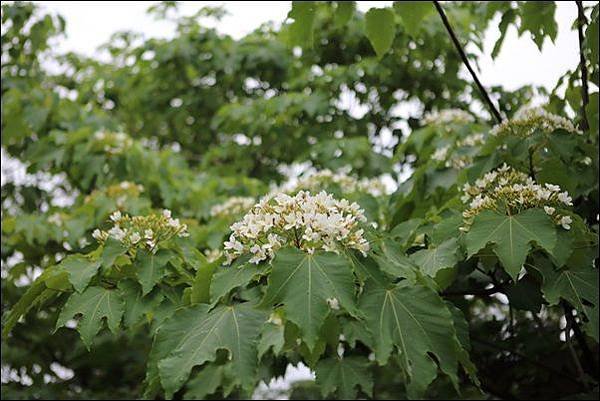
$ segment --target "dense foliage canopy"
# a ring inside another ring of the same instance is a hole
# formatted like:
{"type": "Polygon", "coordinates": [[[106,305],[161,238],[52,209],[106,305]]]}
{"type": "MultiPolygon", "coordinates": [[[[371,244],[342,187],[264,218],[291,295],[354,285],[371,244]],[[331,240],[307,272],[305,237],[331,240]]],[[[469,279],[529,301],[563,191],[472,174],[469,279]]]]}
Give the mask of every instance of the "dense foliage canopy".
{"type": "MultiPolygon", "coordinates": [[[[163,2],[148,9],[156,18],[170,20],[177,27],[173,39],[145,38],[134,32],[117,32],[106,46],[102,60],[52,50],[65,33],[65,20],[29,3],[2,4],[2,156],[24,163],[29,175],[17,181],[3,165],[2,208],[2,398],[179,398],[190,399],[270,397],[282,395],[257,385],[283,375],[290,365],[305,364],[315,372],[315,381],[296,382],[282,394],[295,398],[488,398],[598,398],[598,8],[574,2],[581,57],[551,91],[528,86],[510,92],[500,87],[478,88],[464,66],[461,50],[482,48],[484,30],[499,17],[501,34],[492,53],[496,57],[511,26],[541,49],[556,38],[555,2],[400,2],[358,13],[353,2],[294,2],[282,27],[264,25],[238,41],[205,26],[205,20],[223,18],[222,8],[204,8],[192,16],[181,15],[175,2],[163,2]],[[546,99],[541,108],[530,108],[533,99],[546,99]]],[[[476,67],[476,57],[467,51],[466,58],[476,67]]]]}

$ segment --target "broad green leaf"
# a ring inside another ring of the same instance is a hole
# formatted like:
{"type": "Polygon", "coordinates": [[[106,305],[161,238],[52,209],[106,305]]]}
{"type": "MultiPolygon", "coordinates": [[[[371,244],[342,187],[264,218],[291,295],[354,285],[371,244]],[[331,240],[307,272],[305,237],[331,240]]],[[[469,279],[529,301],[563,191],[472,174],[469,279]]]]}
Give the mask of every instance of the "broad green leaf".
{"type": "Polygon", "coordinates": [[[81,292],[86,288],[90,281],[96,274],[101,264],[99,261],[92,261],[88,258],[82,255],[72,255],[65,258],[59,265],[68,272],[69,280],[73,287],[77,292],[81,292]]]}
{"type": "Polygon", "coordinates": [[[337,5],[334,17],[335,25],[339,27],[346,25],[353,15],[356,7],[356,1],[339,1],[335,4],[337,5]]]}
{"type": "Polygon", "coordinates": [[[102,265],[106,268],[111,267],[119,256],[124,255],[128,250],[126,246],[121,242],[109,237],[105,243],[103,248],[101,257],[102,261],[102,265]]]}
{"type": "Polygon", "coordinates": [[[372,396],[373,386],[372,374],[369,370],[369,362],[367,358],[355,356],[341,358],[331,358],[320,360],[315,369],[316,379],[316,383],[320,386],[322,395],[326,398],[336,392],[338,398],[348,400],[357,398],[358,387],[367,395],[372,396]]]}
{"type": "Polygon", "coordinates": [[[411,255],[410,258],[420,269],[424,273],[431,277],[435,277],[440,270],[454,267],[459,259],[457,255],[458,251],[458,241],[456,238],[452,238],[445,241],[436,247],[418,251],[411,255]]]}
{"type": "Polygon", "coordinates": [[[159,250],[154,254],[143,249],[140,249],[137,253],[134,266],[138,280],[142,286],[143,295],[145,295],[151,291],[154,287],[165,275],[167,264],[174,255],[171,251],[165,250],[159,250]]]}
{"type": "Polygon", "coordinates": [[[105,318],[109,329],[114,333],[118,331],[121,319],[123,315],[124,309],[123,301],[119,293],[115,290],[92,286],[87,288],[84,292],[72,294],[61,311],[57,321],[55,330],[65,325],[67,321],[78,315],[83,315],[78,323],[77,328],[86,347],[90,349],[93,339],[102,327],[102,322],[105,318]]]}
{"type": "Polygon", "coordinates": [[[489,211],[484,211],[475,217],[473,224],[466,236],[466,244],[468,255],[471,256],[490,243],[494,244],[493,250],[509,275],[516,280],[516,279],[534,242],[550,253],[556,244],[556,228],[554,224],[544,211],[537,209],[530,209],[513,216],[502,215],[489,211]]]}
{"type": "Polygon", "coordinates": [[[291,10],[288,14],[288,18],[291,18],[295,21],[290,25],[289,32],[292,45],[297,45],[306,48],[313,48],[314,23],[316,12],[316,3],[309,1],[293,1],[291,10]]]}
{"type": "Polygon", "coordinates": [[[193,367],[215,359],[217,350],[226,349],[229,353],[232,366],[232,372],[246,390],[253,388],[257,361],[257,355],[256,346],[261,327],[266,319],[266,315],[247,304],[241,304],[230,306],[219,306],[209,312],[209,306],[205,304],[200,304],[189,308],[180,310],[159,329],[158,336],[154,346],[160,346],[163,338],[173,336],[177,338],[177,342],[172,342],[166,357],[158,362],[158,366],[161,382],[168,398],[178,390],[187,379],[193,367]]]}
{"type": "Polygon", "coordinates": [[[221,263],[221,259],[220,258],[212,262],[208,262],[204,257],[202,262],[198,264],[196,274],[191,289],[191,301],[193,304],[198,303],[210,303],[210,289],[213,276],[221,263]]]}
{"type": "Polygon", "coordinates": [[[394,13],[391,9],[385,8],[372,8],[365,14],[365,25],[366,35],[370,42],[378,57],[381,58],[391,47],[395,36],[396,30],[394,18],[394,13]]]}
{"type": "Polygon", "coordinates": [[[453,324],[453,317],[441,298],[433,291],[425,287],[417,285],[409,285],[404,281],[392,288],[388,289],[368,283],[358,305],[365,314],[368,329],[372,332],[375,345],[375,356],[380,365],[385,365],[394,349],[398,349],[400,364],[406,376],[407,388],[409,397],[421,397],[424,391],[437,375],[437,365],[428,354],[433,353],[437,359],[440,368],[456,385],[460,345],[453,324]]]}
{"type": "Polygon", "coordinates": [[[396,12],[401,18],[404,26],[410,35],[415,36],[423,25],[422,21],[429,15],[435,12],[432,2],[418,1],[395,1],[393,6],[396,12]]]}
{"type": "Polygon", "coordinates": [[[324,252],[316,252],[312,255],[294,248],[282,248],[277,253],[272,262],[272,271],[269,277],[267,291],[262,302],[263,305],[283,304],[283,309],[287,318],[298,326],[308,347],[312,350],[316,344],[319,331],[331,309],[327,300],[336,299],[340,307],[353,314],[357,314],[354,299],[354,279],[349,261],[343,257],[334,253],[324,252]]]}
{"type": "Polygon", "coordinates": [[[542,291],[547,301],[552,305],[558,304],[561,298],[569,302],[579,311],[585,313],[590,322],[587,326],[588,331],[598,342],[598,312],[599,300],[598,279],[599,281],[598,269],[591,267],[582,266],[574,268],[564,268],[556,271],[551,264],[545,263],[539,263],[535,266],[543,275],[542,291]]]}

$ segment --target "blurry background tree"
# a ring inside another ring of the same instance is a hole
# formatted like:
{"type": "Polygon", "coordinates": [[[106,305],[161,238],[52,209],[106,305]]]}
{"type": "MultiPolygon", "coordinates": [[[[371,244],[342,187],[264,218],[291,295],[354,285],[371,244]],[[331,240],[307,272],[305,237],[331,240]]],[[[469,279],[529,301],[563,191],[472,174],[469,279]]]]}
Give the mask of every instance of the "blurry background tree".
{"type": "MultiPolygon", "coordinates": [[[[478,384],[468,367],[460,376],[459,396],[448,376],[440,375],[428,388],[425,397],[553,398],[598,396],[597,268],[598,190],[598,6],[582,8],[580,17],[582,62],[576,70],[566,72],[553,91],[527,86],[510,92],[500,87],[486,88],[502,119],[510,119],[536,95],[548,96],[547,111],[573,116],[585,134],[578,139],[535,141],[494,139],[487,134],[496,122],[486,106],[471,77],[460,73],[463,63],[433,3],[396,2],[393,7],[357,12],[352,2],[294,2],[287,21],[279,30],[266,25],[237,41],[199,23],[200,17],[222,18],[222,8],[204,8],[191,17],[178,14],[176,2],[163,2],[148,9],[158,18],[173,18],[177,27],[173,39],[145,39],[133,32],[117,32],[105,46],[111,59],[102,61],[73,53],[58,55],[52,45],[64,36],[65,21],[29,3],[17,2],[2,5],[2,151],[26,164],[31,179],[19,184],[9,181],[2,186],[2,312],[5,335],[2,340],[2,398],[134,398],[164,394],[153,387],[148,359],[156,329],[176,308],[193,303],[199,278],[178,282],[151,302],[145,297],[136,310],[126,309],[122,332],[101,331],[89,352],[75,330],[64,328],[52,333],[59,314],[72,289],[63,283],[45,281],[35,297],[25,299],[27,316],[8,314],[39,274],[72,254],[93,252],[97,245],[91,235],[115,209],[137,215],[168,207],[188,224],[192,242],[181,263],[201,272],[190,256],[209,263],[203,255],[219,249],[235,217],[214,215],[214,207],[234,196],[256,198],[306,168],[341,170],[366,178],[384,176],[395,192],[383,199],[363,194],[356,197],[368,216],[379,223],[377,236],[428,279],[422,279],[469,322],[455,329],[477,370],[478,384]],[[480,252],[447,239],[459,236],[461,186],[498,166],[505,161],[542,182],[558,184],[573,196],[577,236],[563,239],[565,248],[545,258],[532,248],[528,261],[536,267],[517,277],[486,248],[480,252]],[[463,109],[472,117],[466,121],[422,120],[422,115],[446,109],[463,109]],[[562,265],[587,269],[571,285],[562,265]],[[408,104],[421,116],[407,118],[399,110],[408,104]],[[342,98],[355,98],[361,111],[343,106],[342,98]],[[49,73],[43,65],[56,62],[58,72],[49,73]]],[[[459,41],[482,47],[483,33],[494,17],[501,14],[500,33],[493,55],[497,55],[509,25],[530,36],[538,47],[557,36],[554,2],[454,2],[441,4],[459,41]]],[[[277,344],[266,344],[255,382],[282,374],[288,364],[302,361],[317,370],[317,383],[300,384],[287,392],[296,397],[322,397],[337,391],[337,396],[354,396],[359,384],[362,394],[380,398],[402,398],[408,396],[397,355],[385,366],[369,362],[369,382],[327,384],[319,375],[319,355],[276,353],[277,344]]],[[[245,396],[219,369],[211,385],[196,370],[177,398],[245,396]]],[[[340,323],[342,333],[360,358],[371,345],[359,325],[340,323]]],[[[397,278],[402,276],[399,263],[382,271],[397,278]]],[[[246,283],[229,286],[229,292],[246,283]]]]}

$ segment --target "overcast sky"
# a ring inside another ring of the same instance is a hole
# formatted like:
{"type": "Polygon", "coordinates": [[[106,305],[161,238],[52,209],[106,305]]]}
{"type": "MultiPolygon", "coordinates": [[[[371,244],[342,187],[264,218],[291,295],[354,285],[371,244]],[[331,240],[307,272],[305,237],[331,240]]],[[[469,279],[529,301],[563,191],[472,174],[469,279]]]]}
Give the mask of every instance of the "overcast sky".
{"type": "MultiPolygon", "coordinates": [[[[480,57],[480,77],[485,86],[501,84],[508,89],[514,89],[526,84],[542,85],[548,88],[552,88],[560,76],[568,69],[573,69],[578,63],[578,40],[576,31],[570,29],[576,14],[575,2],[557,2],[558,36],[554,44],[547,40],[541,53],[526,34],[519,38],[515,29],[511,27],[509,31],[502,51],[495,61],[489,55],[499,34],[496,21],[485,35],[485,54],[480,57]]],[[[67,24],[67,38],[61,41],[59,51],[74,51],[93,56],[98,46],[106,42],[113,33],[120,30],[130,30],[142,33],[148,37],[171,37],[174,32],[174,24],[164,21],[158,21],[146,14],[147,8],[156,2],[112,2],[94,1],[88,2],[68,1],[44,1],[41,5],[49,10],[57,12],[65,17],[67,24]]],[[[290,2],[237,2],[209,1],[189,2],[183,1],[180,8],[183,14],[189,15],[206,5],[223,5],[230,14],[215,25],[217,30],[239,39],[263,23],[270,21],[281,24],[290,8],[290,2]]],[[[392,1],[358,1],[358,10],[365,11],[372,7],[390,6],[392,1]]],[[[215,26],[208,21],[206,25],[215,26]]]]}

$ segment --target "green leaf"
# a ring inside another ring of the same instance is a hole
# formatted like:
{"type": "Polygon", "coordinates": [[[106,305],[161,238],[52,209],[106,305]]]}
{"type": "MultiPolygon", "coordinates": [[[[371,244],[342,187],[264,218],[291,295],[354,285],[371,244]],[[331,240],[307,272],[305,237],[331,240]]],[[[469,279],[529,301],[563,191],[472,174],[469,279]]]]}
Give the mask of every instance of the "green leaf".
{"type": "Polygon", "coordinates": [[[454,267],[459,259],[457,255],[458,249],[458,241],[456,238],[452,238],[445,241],[435,248],[421,250],[410,255],[410,259],[419,267],[421,271],[431,277],[435,277],[440,270],[454,267]]]}
{"type": "Polygon", "coordinates": [[[335,26],[340,27],[346,25],[352,17],[354,13],[356,6],[356,1],[339,1],[335,4],[337,5],[334,17],[335,26]]]}
{"type": "Polygon", "coordinates": [[[105,243],[103,248],[101,257],[102,261],[102,265],[106,268],[111,267],[119,256],[123,255],[127,252],[128,248],[121,242],[109,237],[105,243]]]}
{"type": "Polygon", "coordinates": [[[158,307],[162,302],[164,298],[164,294],[157,289],[146,296],[142,295],[142,290],[139,284],[132,280],[123,280],[119,282],[118,287],[121,292],[124,303],[124,313],[123,322],[126,327],[134,327],[142,318],[146,317],[150,320],[158,307]]]}
{"type": "Polygon", "coordinates": [[[324,252],[316,252],[312,255],[294,248],[287,247],[279,250],[272,262],[272,271],[269,277],[267,291],[262,302],[263,305],[283,304],[283,308],[286,317],[300,328],[304,339],[311,351],[315,346],[319,331],[331,309],[327,300],[333,298],[337,299],[340,307],[345,309],[352,314],[357,314],[354,299],[354,278],[348,261],[343,257],[334,253],[324,252]]]}
{"type": "Polygon", "coordinates": [[[292,8],[288,14],[288,18],[292,18],[294,21],[290,26],[290,34],[291,44],[300,46],[304,48],[313,48],[314,23],[316,12],[316,3],[309,1],[292,1],[292,8]]]}
{"type": "Polygon", "coordinates": [[[555,2],[551,1],[526,1],[520,3],[519,9],[521,17],[521,24],[519,30],[520,35],[526,31],[530,32],[533,40],[536,44],[539,50],[541,50],[546,36],[550,38],[553,43],[556,38],[558,30],[558,26],[554,18],[556,7],[555,2]]]}
{"type": "Polygon", "coordinates": [[[143,249],[140,249],[137,253],[134,266],[138,280],[142,286],[143,294],[144,296],[151,291],[158,282],[165,276],[166,266],[174,255],[171,251],[165,250],[159,250],[154,254],[143,249]]]}
{"type": "Polygon", "coordinates": [[[316,378],[316,382],[321,388],[322,395],[326,397],[336,392],[338,398],[348,400],[357,398],[357,386],[366,394],[372,397],[373,385],[372,374],[369,369],[369,362],[367,358],[355,356],[342,358],[331,358],[320,360],[315,369],[316,378]]]}
{"type": "Polygon", "coordinates": [[[69,280],[73,287],[77,292],[81,292],[86,288],[90,281],[96,274],[101,264],[99,261],[92,261],[88,258],[82,255],[72,255],[67,257],[60,263],[60,267],[64,268],[68,272],[69,280]]]}
{"type": "Polygon", "coordinates": [[[554,248],[556,241],[556,227],[550,218],[542,211],[538,209],[530,209],[513,216],[502,215],[489,211],[484,211],[475,217],[473,224],[466,236],[467,255],[471,256],[490,243],[494,244],[493,250],[509,275],[515,280],[521,269],[531,248],[531,244],[535,243],[550,252],[554,248]]]}
{"type": "Polygon", "coordinates": [[[260,340],[258,344],[258,358],[260,359],[264,355],[271,349],[275,355],[279,354],[283,348],[285,342],[284,331],[284,326],[271,323],[268,323],[263,326],[260,340]]]}
{"type": "Polygon", "coordinates": [[[598,269],[591,267],[582,266],[575,268],[564,268],[557,271],[548,263],[537,263],[536,268],[542,273],[543,277],[542,291],[547,301],[552,305],[558,304],[561,298],[569,302],[579,311],[585,313],[590,322],[586,325],[588,330],[594,339],[598,342],[598,313],[599,299],[598,280],[599,278],[598,269]]]}
{"type": "Polygon", "coordinates": [[[187,379],[193,367],[215,359],[217,350],[226,349],[229,353],[232,366],[232,373],[238,378],[245,389],[252,389],[255,384],[254,379],[257,363],[256,343],[260,330],[266,319],[266,315],[254,309],[249,304],[241,304],[230,306],[219,306],[209,312],[209,305],[201,304],[179,311],[159,329],[155,346],[160,346],[164,337],[175,337],[178,341],[170,343],[171,347],[168,351],[166,357],[158,362],[158,368],[162,384],[168,398],[178,390],[187,379]]]}
{"type": "Polygon", "coordinates": [[[67,321],[71,319],[76,315],[83,315],[78,323],[77,328],[86,347],[90,349],[94,338],[101,328],[103,319],[105,319],[110,330],[114,333],[118,331],[121,319],[124,311],[124,307],[122,299],[119,293],[115,290],[111,290],[101,287],[96,287],[92,286],[87,288],[84,292],[72,294],[61,311],[57,321],[55,330],[65,325],[67,321]]]}
{"type": "Polygon", "coordinates": [[[240,260],[238,264],[237,260],[230,266],[222,266],[217,268],[212,279],[210,286],[210,298],[213,303],[217,302],[219,300],[233,289],[247,284],[265,272],[265,265],[261,264],[257,265],[240,260]]]}
{"type": "Polygon", "coordinates": [[[389,289],[368,283],[360,300],[360,308],[365,314],[368,329],[372,332],[375,345],[375,356],[380,365],[386,364],[393,350],[397,347],[399,354],[399,361],[406,377],[408,394],[410,398],[420,397],[436,376],[438,367],[428,353],[434,354],[442,371],[456,384],[457,382],[458,352],[461,348],[453,323],[453,317],[441,298],[433,291],[420,285],[409,285],[404,281],[394,287],[389,289]]]}
{"type": "Polygon", "coordinates": [[[396,12],[401,18],[404,26],[406,30],[410,35],[415,36],[419,31],[423,25],[422,22],[427,16],[435,12],[432,2],[416,1],[396,1],[393,5],[396,12]]]}
{"type": "Polygon", "coordinates": [[[193,304],[200,303],[210,303],[210,289],[213,276],[221,263],[220,258],[212,262],[205,260],[198,267],[191,289],[191,301],[193,304]]]}
{"type": "Polygon", "coordinates": [[[393,11],[387,8],[372,8],[365,14],[365,25],[366,35],[377,55],[380,58],[391,48],[395,35],[396,30],[393,11]]]}
{"type": "Polygon", "coordinates": [[[230,369],[230,365],[220,365],[210,364],[204,367],[200,372],[191,379],[187,385],[187,389],[184,395],[184,399],[189,400],[198,400],[205,399],[207,395],[214,394],[220,386],[228,380],[227,374],[230,369]]]}

